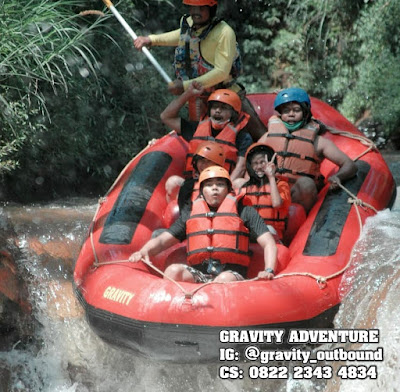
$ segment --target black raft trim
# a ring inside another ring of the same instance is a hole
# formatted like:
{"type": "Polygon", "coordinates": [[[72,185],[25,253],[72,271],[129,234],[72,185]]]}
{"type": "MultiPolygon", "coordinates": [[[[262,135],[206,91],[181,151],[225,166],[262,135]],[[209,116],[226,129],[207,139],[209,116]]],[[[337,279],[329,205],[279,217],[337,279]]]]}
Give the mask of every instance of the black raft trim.
{"type": "MultiPolygon", "coordinates": [[[[307,256],[330,256],[336,253],[340,238],[346,221],[351,208],[353,204],[348,203],[348,194],[341,189],[337,191],[328,191],[328,192],[314,221],[312,226],[304,249],[303,254],[307,256]]],[[[364,161],[356,161],[358,169],[357,175],[343,184],[352,194],[357,195],[370,169],[370,165],[364,161]]]]}
{"type": "Polygon", "coordinates": [[[155,189],[165,174],[172,160],[170,155],[161,151],[154,151],[143,156],[132,171],[107,218],[102,233],[98,242],[105,244],[117,244],[126,245],[130,243],[138,225],[146,211],[147,205],[155,189]]]}

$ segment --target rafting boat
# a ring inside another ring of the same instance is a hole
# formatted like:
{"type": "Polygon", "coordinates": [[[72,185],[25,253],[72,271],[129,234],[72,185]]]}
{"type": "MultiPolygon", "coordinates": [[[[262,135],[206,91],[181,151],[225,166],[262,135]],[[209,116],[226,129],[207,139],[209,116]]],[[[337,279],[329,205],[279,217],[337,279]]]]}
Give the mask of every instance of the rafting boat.
{"type": "MultiPolygon", "coordinates": [[[[185,262],[185,243],[180,243],[154,257],[151,265],[128,262],[129,256],[144,245],[157,230],[169,227],[178,214],[176,204],[166,202],[165,182],[172,175],[182,175],[188,143],[174,131],[150,144],[127,165],[104,198],[100,202],[75,266],[74,275],[75,291],[84,309],[88,323],[98,336],[111,344],[131,349],[148,358],[178,362],[203,362],[219,359],[219,348],[228,347],[238,350],[245,348],[246,338],[226,340],[221,338],[221,331],[238,331],[245,334],[251,331],[284,331],[286,337],[290,330],[302,328],[331,328],[334,315],[346,290],[341,285],[344,273],[351,273],[353,247],[359,236],[366,219],[380,210],[391,207],[396,197],[396,187],[392,175],[380,153],[349,121],[327,104],[317,99],[311,98],[313,115],[330,128],[324,136],[333,141],[342,151],[355,160],[358,167],[357,176],[345,183],[345,188],[332,193],[327,185],[320,191],[317,202],[302,224],[295,228],[285,257],[280,253],[276,276],[272,281],[252,280],[263,267],[263,256],[258,244],[251,244],[253,254],[247,281],[222,284],[211,283],[206,285],[171,281],[163,278],[163,272],[170,263],[185,262]]],[[[254,94],[249,97],[265,125],[273,113],[274,94],[254,94]]],[[[320,170],[326,179],[338,169],[333,163],[323,160],[320,170]]],[[[261,346],[272,348],[280,343],[276,339],[256,341],[261,346]]]]}

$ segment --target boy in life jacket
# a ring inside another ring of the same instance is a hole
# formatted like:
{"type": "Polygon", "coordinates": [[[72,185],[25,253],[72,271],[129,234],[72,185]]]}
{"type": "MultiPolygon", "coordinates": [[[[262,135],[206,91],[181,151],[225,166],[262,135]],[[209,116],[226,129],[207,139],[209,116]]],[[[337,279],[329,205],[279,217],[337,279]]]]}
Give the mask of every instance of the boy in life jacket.
{"type": "Polygon", "coordinates": [[[259,279],[273,279],[277,260],[277,247],[274,239],[262,219],[253,207],[242,205],[241,198],[234,195],[229,174],[223,167],[213,166],[204,170],[200,176],[200,196],[193,202],[189,216],[180,215],[179,219],[168,229],[157,237],[150,240],[138,251],[130,256],[129,261],[137,262],[143,258],[149,262],[149,258],[179,242],[187,239],[187,264],[171,264],[165,271],[166,277],[179,281],[196,282],[206,282],[212,280],[219,282],[226,282],[243,280],[246,276],[250,260],[249,244],[251,239],[255,239],[262,248],[264,256],[264,270],[258,273],[259,279]]]}
{"type": "Polygon", "coordinates": [[[286,227],[289,208],[291,201],[290,189],[287,179],[283,177],[276,178],[275,174],[276,168],[276,163],[274,151],[269,147],[261,143],[254,143],[247,151],[246,156],[247,172],[250,179],[239,179],[233,184],[240,194],[246,195],[246,197],[264,220],[265,223],[270,226],[276,231],[277,239],[281,241],[286,227]]]}
{"type": "Polygon", "coordinates": [[[332,190],[338,189],[340,183],[356,175],[357,167],[349,157],[336,147],[334,143],[321,135],[325,130],[325,126],[320,122],[314,119],[311,112],[311,101],[305,90],[298,88],[290,88],[279,91],[274,102],[274,108],[280,115],[270,117],[268,125],[268,132],[258,141],[271,147],[277,154],[278,164],[277,173],[288,177],[291,188],[292,203],[302,204],[308,214],[317,199],[318,192],[324,184],[324,179],[320,172],[320,162],[326,158],[339,166],[339,170],[328,179],[332,190]]]}
{"type": "MultiPolygon", "coordinates": [[[[233,180],[239,177],[243,177],[245,170],[245,154],[248,148],[252,143],[252,138],[244,129],[248,122],[249,115],[241,111],[241,102],[239,96],[231,90],[224,89],[218,90],[211,94],[208,100],[208,113],[200,122],[194,121],[189,121],[179,116],[180,110],[190,97],[198,95],[203,91],[203,87],[194,81],[185,92],[170,103],[160,116],[164,124],[175,131],[189,142],[189,150],[186,159],[186,165],[184,175],[187,179],[193,176],[192,158],[199,144],[205,141],[213,141],[219,144],[223,147],[225,154],[225,162],[224,166],[229,172],[233,180]]],[[[182,179],[175,185],[181,185],[182,179]]]]}
{"type": "Polygon", "coordinates": [[[145,46],[172,46],[176,48],[174,63],[176,80],[169,84],[168,89],[173,95],[181,95],[194,80],[205,87],[201,99],[194,97],[189,102],[190,119],[198,121],[206,110],[206,102],[209,94],[218,89],[231,89],[242,97],[244,109],[250,116],[251,127],[249,128],[254,141],[266,132],[266,126],[262,123],[249,100],[247,99],[245,89],[235,81],[242,72],[242,62],[234,30],[224,21],[216,16],[218,0],[183,0],[183,4],[189,6],[189,15],[184,15],[181,20],[179,29],[157,35],[139,36],[134,42],[135,49],[141,50],[145,46]]]}

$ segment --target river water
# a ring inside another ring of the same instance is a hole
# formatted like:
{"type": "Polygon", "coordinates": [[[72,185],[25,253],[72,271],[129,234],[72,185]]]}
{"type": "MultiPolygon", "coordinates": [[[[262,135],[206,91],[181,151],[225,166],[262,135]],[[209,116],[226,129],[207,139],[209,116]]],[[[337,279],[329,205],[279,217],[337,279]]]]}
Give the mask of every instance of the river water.
{"type": "MultiPolygon", "coordinates": [[[[356,380],[346,380],[336,375],[329,379],[294,380],[290,373],[288,379],[280,380],[251,379],[247,376],[239,380],[224,380],[219,377],[219,364],[200,365],[172,364],[150,361],[105,344],[91,331],[73,294],[71,282],[73,264],[96,208],[97,201],[72,199],[43,206],[23,206],[5,205],[0,210],[0,218],[7,219],[15,234],[15,242],[20,250],[19,267],[26,279],[35,322],[34,329],[34,339],[30,342],[16,341],[11,349],[0,352],[0,377],[4,378],[0,385],[0,391],[97,392],[121,391],[144,392],[195,392],[206,391],[225,392],[341,391],[397,391],[400,384],[400,309],[398,295],[400,288],[400,246],[398,240],[400,236],[400,204],[398,199],[392,210],[384,210],[368,220],[354,251],[356,264],[351,274],[344,275],[343,288],[352,283],[352,288],[344,299],[334,322],[336,329],[379,329],[380,343],[328,344],[317,349],[331,350],[341,347],[347,350],[374,350],[383,346],[384,361],[359,363],[363,365],[376,365],[378,378],[374,379],[356,380]]],[[[398,154],[385,156],[398,184],[400,184],[400,158],[398,154]]],[[[322,365],[331,365],[334,373],[347,361],[337,362],[327,361],[322,365]]],[[[277,363],[291,369],[296,363],[277,363]]]]}

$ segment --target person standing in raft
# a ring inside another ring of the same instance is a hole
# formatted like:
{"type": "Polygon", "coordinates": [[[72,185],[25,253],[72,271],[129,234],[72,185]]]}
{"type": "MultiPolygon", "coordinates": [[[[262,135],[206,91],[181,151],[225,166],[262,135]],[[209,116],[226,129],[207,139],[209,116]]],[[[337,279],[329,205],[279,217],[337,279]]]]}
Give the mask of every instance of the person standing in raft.
{"type": "Polygon", "coordinates": [[[204,87],[203,95],[197,97],[193,97],[189,102],[190,119],[198,121],[206,110],[206,102],[209,95],[216,89],[230,89],[238,94],[243,102],[243,110],[251,116],[249,130],[254,141],[258,140],[266,131],[266,127],[259,118],[251,103],[246,97],[245,89],[236,82],[242,71],[241,58],[234,30],[224,21],[216,16],[218,0],[183,0],[183,4],[189,6],[189,15],[184,15],[181,20],[179,29],[161,34],[145,36],[139,36],[134,42],[135,49],[141,50],[145,46],[176,46],[174,63],[176,78],[168,87],[169,92],[175,95],[180,95],[189,88],[190,84],[194,81],[201,83],[204,87]]]}
{"type": "MultiPolygon", "coordinates": [[[[199,144],[207,140],[212,140],[219,144],[223,147],[225,154],[225,162],[224,167],[229,171],[232,180],[243,176],[245,172],[245,154],[248,148],[252,143],[252,138],[244,129],[248,122],[249,115],[241,111],[241,102],[239,96],[231,90],[225,89],[217,90],[211,94],[208,100],[208,112],[201,122],[189,121],[179,116],[180,110],[190,97],[201,94],[203,87],[197,82],[193,82],[184,93],[172,101],[160,115],[161,119],[165,125],[174,130],[186,140],[189,142],[189,150],[186,159],[186,166],[184,175],[187,179],[193,177],[192,158],[199,144]]],[[[182,184],[184,179],[182,177],[174,176],[167,180],[166,186],[167,194],[174,194],[182,184]]]]}
{"type": "Polygon", "coordinates": [[[249,243],[254,238],[264,251],[264,270],[258,273],[258,278],[268,280],[273,279],[277,261],[277,247],[274,239],[265,223],[253,207],[243,205],[242,198],[235,195],[232,190],[232,186],[229,174],[223,167],[213,166],[204,170],[200,176],[200,195],[192,204],[190,215],[185,217],[181,214],[177,221],[173,223],[171,227],[157,237],[150,240],[138,251],[133,253],[128,260],[138,262],[143,258],[149,262],[149,258],[181,241],[187,238],[187,264],[171,264],[165,271],[166,277],[179,281],[194,282],[198,283],[211,281],[220,282],[240,281],[245,279],[250,261],[249,243]]]}
{"type": "Polygon", "coordinates": [[[302,205],[307,214],[316,202],[318,192],[324,184],[324,179],[320,171],[320,163],[325,158],[339,166],[338,172],[329,177],[330,189],[334,190],[339,188],[339,184],[357,174],[357,166],[349,157],[336,147],[334,143],[321,135],[326,129],[324,125],[312,117],[310,97],[302,88],[289,88],[278,92],[274,102],[274,108],[279,114],[270,117],[268,125],[268,132],[260,138],[259,142],[271,147],[277,154],[278,165],[277,173],[288,177],[291,188],[291,194],[292,202],[302,205]]]}
{"type": "Polygon", "coordinates": [[[271,148],[261,143],[255,143],[249,147],[246,153],[246,158],[247,172],[249,176],[248,180],[242,178],[235,181],[233,185],[239,194],[243,194],[250,200],[251,204],[257,211],[264,220],[266,224],[273,227],[278,241],[282,240],[286,225],[291,198],[288,180],[284,177],[275,177],[276,167],[275,153],[271,148]]]}

